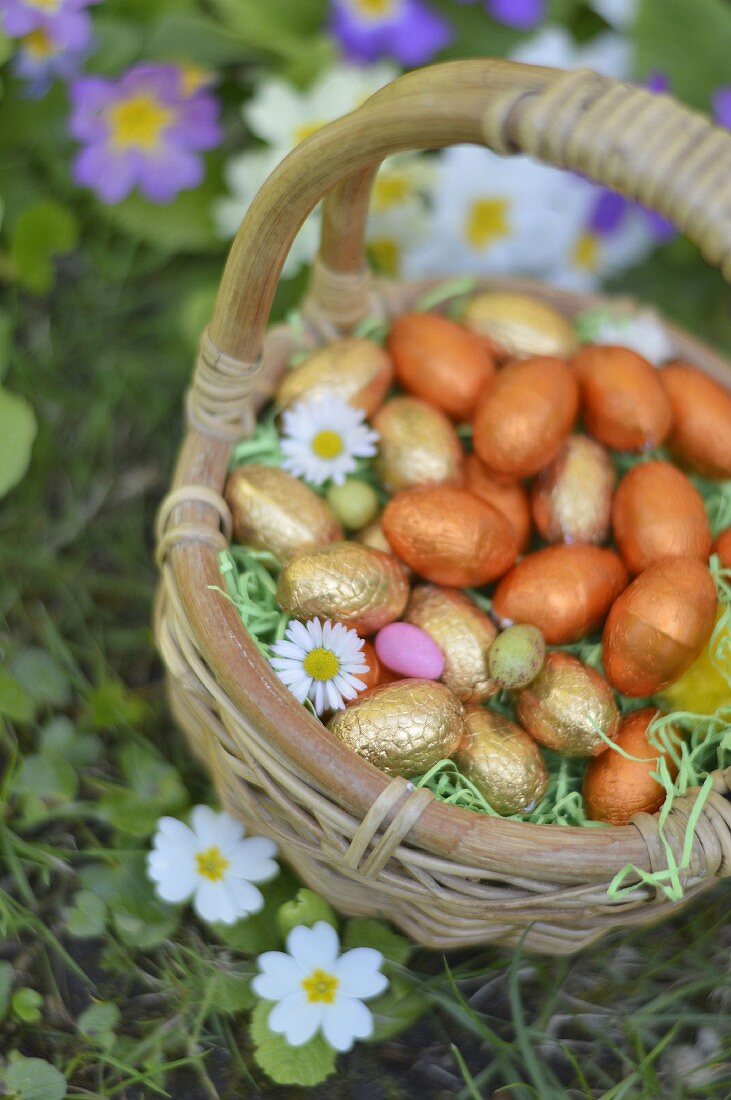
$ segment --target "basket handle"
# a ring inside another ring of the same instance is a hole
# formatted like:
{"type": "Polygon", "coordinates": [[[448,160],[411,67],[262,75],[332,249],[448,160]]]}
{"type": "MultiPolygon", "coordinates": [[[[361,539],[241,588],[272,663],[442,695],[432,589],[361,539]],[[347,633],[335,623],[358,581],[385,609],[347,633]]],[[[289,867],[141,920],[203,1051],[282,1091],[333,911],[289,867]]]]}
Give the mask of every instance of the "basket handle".
{"type": "Polygon", "coordinates": [[[398,152],[464,143],[483,144],[501,154],[526,153],[548,164],[578,172],[648,206],[673,222],[731,282],[731,134],[673,100],[587,71],[567,72],[503,61],[481,60],[447,63],[411,72],[384,88],[354,112],[322,128],[291,152],[272,173],[248,210],[229,253],[210,326],[204,335],[188,404],[191,425],[225,439],[237,438],[253,386],[261,347],[281,269],[296,234],[316,203],[327,194],[321,252],[311,293],[324,309],[334,301],[338,312],[352,317],[367,306],[368,286],[363,254],[364,226],[372,177],[383,158],[398,152]]]}

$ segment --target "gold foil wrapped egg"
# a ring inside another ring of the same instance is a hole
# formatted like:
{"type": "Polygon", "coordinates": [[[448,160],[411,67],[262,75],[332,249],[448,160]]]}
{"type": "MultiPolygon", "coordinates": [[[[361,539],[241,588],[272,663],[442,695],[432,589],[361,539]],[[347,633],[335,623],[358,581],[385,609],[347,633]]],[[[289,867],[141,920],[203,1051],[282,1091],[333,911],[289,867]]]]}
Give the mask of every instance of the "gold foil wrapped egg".
{"type": "Polygon", "coordinates": [[[454,756],[454,760],[466,778],[473,783],[495,811],[504,815],[530,812],[543,797],[548,783],[548,769],[537,744],[516,724],[505,717],[482,707],[472,706],[467,709],[465,720],[466,732],[454,756]]]}
{"type": "Polygon", "coordinates": [[[453,754],[464,734],[464,710],[459,700],[444,684],[430,680],[408,679],[377,687],[359,696],[347,709],[337,712],[329,722],[329,730],[356,752],[388,774],[409,778],[426,771],[440,760],[453,754]]]}
{"type": "Polygon", "coordinates": [[[255,548],[269,551],[282,561],[307,548],[342,539],[342,529],[326,502],[304,483],[281,469],[251,464],[234,470],[226,481],[225,496],[233,517],[233,537],[235,541],[255,548]]]}
{"type": "Polygon", "coordinates": [[[598,443],[586,436],[570,436],[554,462],[539,474],[532,492],[532,509],[534,521],[541,536],[548,542],[582,543],[599,544],[605,541],[609,532],[613,488],[615,483],[615,474],[608,452],[598,443]]]}
{"type": "Polygon", "coordinates": [[[516,714],[521,725],[539,743],[563,755],[580,757],[595,756],[607,749],[607,743],[596,730],[600,730],[613,741],[619,729],[620,717],[612,691],[606,681],[596,672],[571,655],[554,650],[547,655],[543,668],[535,680],[516,694],[516,714]]]}
{"type": "Polygon", "coordinates": [[[479,702],[494,694],[497,688],[488,672],[488,653],[497,633],[495,625],[468,597],[457,591],[432,585],[422,585],[413,589],[404,617],[406,621],[421,628],[437,643],[445,658],[443,681],[463,702],[479,702]]]}
{"type": "Polygon", "coordinates": [[[300,364],[285,373],[275,396],[275,404],[281,409],[306,398],[336,394],[365,413],[368,418],[381,406],[393,382],[393,366],[387,353],[374,341],[353,337],[345,337],[321,347],[300,364]]]}
{"type": "Polygon", "coordinates": [[[277,587],[277,599],[283,610],[301,621],[316,617],[339,621],[363,634],[369,634],[400,617],[407,603],[409,587],[405,571],[395,557],[355,542],[334,542],[314,549],[305,551],[291,558],[281,572],[277,587]]]}
{"type": "Polygon", "coordinates": [[[525,358],[535,356],[548,356],[567,357],[573,353],[577,345],[576,337],[570,324],[557,312],[542,302],[522,294],[499,292],[485,292],[473,298],[469,303],[461,318],[462,322],[480,334],[487,337],[504,358],[525,358]]]}
{"type": "Polygon", "coordinates": [[[373,426],[380,436],[379,451],[374,463],[374,469],[384,487],[391,493],[414,487],[430,485],[455,485],[461,483],[463,456],[462,447],[453,425],[443,413],[420,399],[409,397],[397,397],[388,401],[373,418],[373,426]]]}
{"type": "Polygon", "coordinates": [[[355,537],[358,542],[374,549],[379,550],[385,553],[393,554],[393,551],[383,530],[380,517],[378,517],[357,533],[355,537]]]}

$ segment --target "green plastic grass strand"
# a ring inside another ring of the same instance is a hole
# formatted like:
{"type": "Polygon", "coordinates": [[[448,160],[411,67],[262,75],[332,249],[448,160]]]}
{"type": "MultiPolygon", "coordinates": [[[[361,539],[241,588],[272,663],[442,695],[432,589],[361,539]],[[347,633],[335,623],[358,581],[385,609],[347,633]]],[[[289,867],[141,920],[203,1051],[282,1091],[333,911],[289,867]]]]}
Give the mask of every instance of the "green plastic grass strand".
{"type": "Polygon", "coordinates": [[[455,299],[460,299],[467,295],[472,293],[476,285],[476,280],[471,277],[460,277],[440,283],[417,298],[413,306],[415,312],[426,312],[455,299]]]}
{"type": "Polygon", "coordinates": [[[359,323],[354,330],[353,335],[361,339],[368,339],[381,345],[384,344],[390,326],[389,322],[381,318],[369,317],[359,323]]]}

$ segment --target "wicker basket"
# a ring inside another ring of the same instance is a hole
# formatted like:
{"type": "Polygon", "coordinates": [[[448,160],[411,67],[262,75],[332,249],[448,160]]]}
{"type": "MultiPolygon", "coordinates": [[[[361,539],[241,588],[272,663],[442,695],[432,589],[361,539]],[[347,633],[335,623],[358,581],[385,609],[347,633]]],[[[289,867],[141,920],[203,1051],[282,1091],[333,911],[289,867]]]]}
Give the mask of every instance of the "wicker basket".
{"type": "MultiPolygon", "coordinates": [[[[527,947],[553,954],[573,953],[612,928],[645,924],[667,915],[677,904],[643,883],[620,899],[607,895],[608,882],[627,863],[650,872],[668,865],[656,817],[641,814],[625,827],[594,828],[540,826],[484,816],[437,802],[429,791],[383,774],[336,739],[287,692],[250,639],[232,606],[212,589],[222,584],[217,555],[228,543],[231,516],[221,495],[233,443],[253,431],[256,412],[271,394],[301,334],[281,325],[265,334],[270,307],[285,256],[302,222],[321,197],[326,196],[321,250],[302,312],[312,348],[347,331],[368,315],[391,316],[410,307],[426,286],[372,282],[364,263],[364,228],[372,179],[382,158],[398,151],[463,143],[483,144],[503,154],[524,152],[612,187],[664,214],[731,278],[731,136],[673,101],[584,71],[574,73],[482,60],[451,63],[411,73],[384,89],[353,113],[322,129],[290,154],[264,185],[242,224],[225,269],[212,323],[204,335],[187,404],[187,430],[171,491],[160,512],[158,553],[162,574],[156,617],[156,638],[167,668],[173,713],[213,778],[223,805],[255,831],[272,837],[303,879],[345,914],[381,914],[422,944],[442,949],[488,942],[513,945],[524,936],[527,947]]],[[[731,769],[716,774],[681,875],[686,901],[731,871],[731,769]]],[[[673,329],[679,353],[728,386],[731,368],[706,347],[673,329]]],[[[676,799],[663,831],[679,862],[693,795],[676,799]]],[[[584,297],[514,282],[570,317],[588,304],[584,297]]]]}

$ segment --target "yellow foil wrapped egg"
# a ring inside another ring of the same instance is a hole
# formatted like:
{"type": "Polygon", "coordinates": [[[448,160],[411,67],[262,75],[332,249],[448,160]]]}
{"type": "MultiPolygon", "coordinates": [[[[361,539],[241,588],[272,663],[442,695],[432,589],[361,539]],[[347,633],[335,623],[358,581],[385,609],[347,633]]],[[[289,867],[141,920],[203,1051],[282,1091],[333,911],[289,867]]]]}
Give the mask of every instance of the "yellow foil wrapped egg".
{"type": "Polygon", "coordinates": [[[548,783],[548,769],[537,744],[518,725],[502,715],[490,711],[484,707],[472,706],[467,709],[465,721],[466,732],[453,758],[466,778],[473,783],[495,811],[504,815],[530,812],[543,797],[548,783]]]}
{"type": "Polygon", "coordinates": [[[463,450],[453,425],[443,413],[419,399],[410,397],[397,397],[388,401],[373,418],[373,426],[380,436],[379,451],[374,463],[374,469],[384,487],[391,493],[414,487],[438,485],[458,485],[462,478],[463,450]]]}
{"type": "Polygon", "coordinates": [[[393,365],[387,353],[374,341],[353,337],[346,337],[325,345],[284,375],[275,396],[276,405],[282,409],[304,399],[316,396],[327,396],[335,394],[361,410],[369,417],[381,406],[393,382],[393,365]]]}
{"type": "Polygon", "coordinates": [[[342,539],[342,529],[326,502],[304,483],[281,469],[252,464],[238,468],[231,473],[226,484],[225,497],[232,514],[234,540],[242,544],[269,551],[282,561],[305,549],[342,539]]]}
{"type": "Polygon", "coordinates": [[[469,303],[461,319],[465,325],[489,339],[499,353],[505,358],[525,358],[535,356],[548,356],[567,357],[573,353],[577,345],[576,337],[570,324],[552,308],[533,298],[520,294],[501,292],[485,292],[473,298],[469,303]]]}
{"type": "Polygon", "coordinates": [[[356,542],[331,543],[299,554],[290,559],[281,572],[277,587],[277,599],[283,610],[301,621],[316,617],[339,621],[363,634],[371,633],[400,617],[407,603],[409,586],[405,571],[395,557],[356,542]]]}
{"type": "Polygon", "coordinates": [[[479,702],[494,694],[498,689],[488,672],[488,653],[498,631],[490,619],[466,596],[454,590],[433,585],[421,585],[413,590],[404,616],[405,620],[425,631],[439,646],[445,658],[443,681],[463,702],[479,702]]]}
{"type": "Polygon", "coordinates": [[[606,540],[609,530],[615,474],[608,452],[597,442],[587,437],[575,435],[570,437],[555,460],[537,476],[532,495],[532,509],[534,521],[541,536],[549,542],[582,543],[600,544],[606,540]]]}
{"type": "Polygon", "coordinates": [[[619,712],[612,692],[608,684],[598,673],[570,655],[560,651],[553,651],[548,654],[541,672],[528,686],[516,694],[516,714],[521,725],[539,743],[563,755],[580,757],[595,756],[607,749],[606,740],[600,736],[598,729],[611,741],[616,737],[620,722],[619,712]]]}
{"type": "Polygon", "coordinates": [[[388,774],[409,778],[426,771],[440,760],[451,756],[459,744],[465,731],[463,706],[455,695],[442,683],[427,680],[407,679],[377,687],[362,694],[344,710],[337,712],[329,722],[329,729],[357,753],[388,774]]]}

